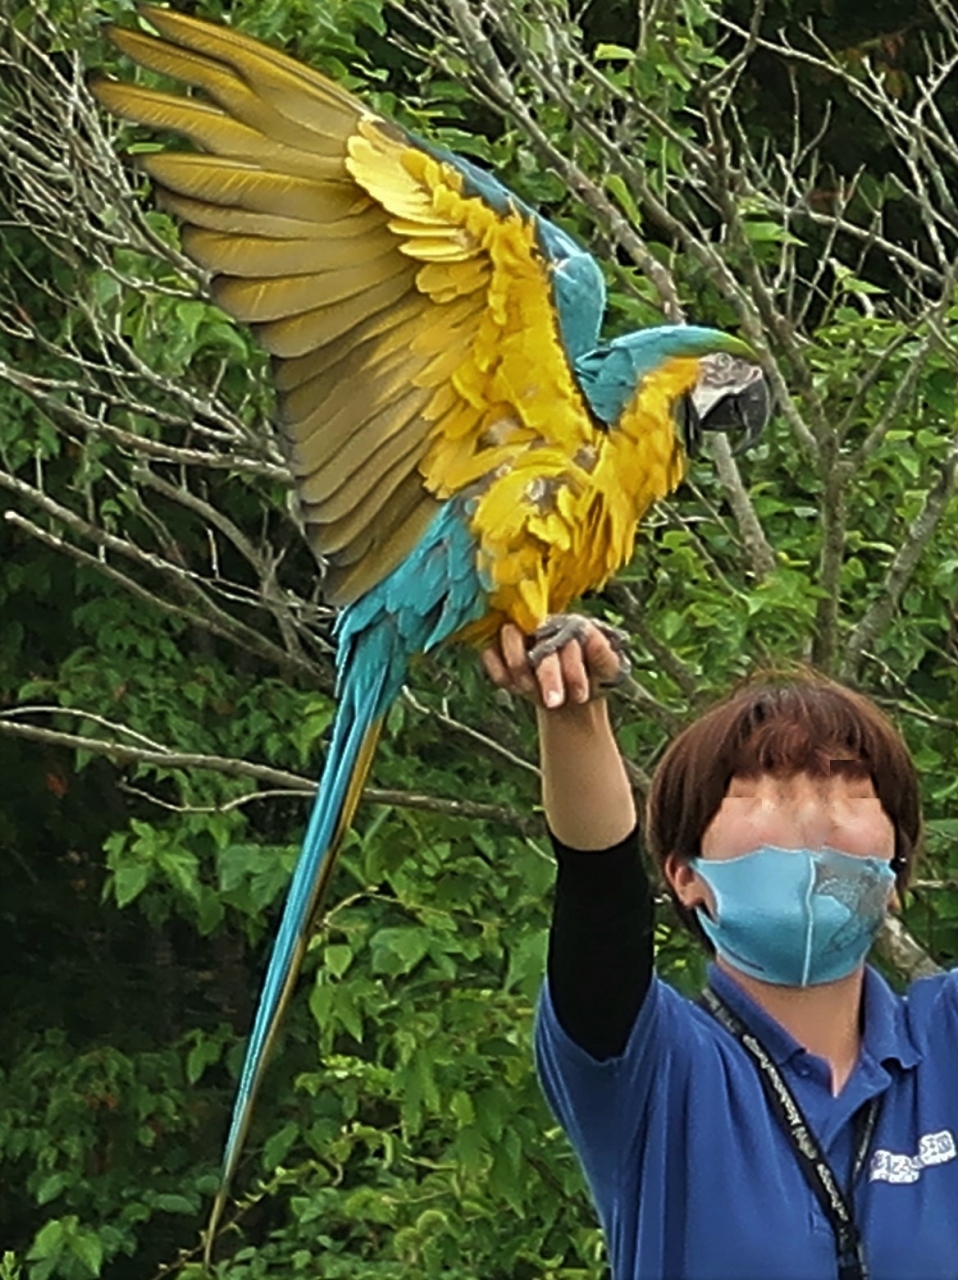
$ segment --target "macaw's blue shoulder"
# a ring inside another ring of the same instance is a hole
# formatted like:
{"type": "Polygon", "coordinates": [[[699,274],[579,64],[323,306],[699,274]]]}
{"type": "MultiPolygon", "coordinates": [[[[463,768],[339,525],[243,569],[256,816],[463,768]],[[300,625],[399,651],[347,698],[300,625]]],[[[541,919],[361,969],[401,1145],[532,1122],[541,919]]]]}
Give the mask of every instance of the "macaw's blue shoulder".
{"type": "Polygon", "coordinates": [[[620,336],[608,344],[580,355],[574,362],[574,373],[593,413],[604,423],[614,424],[627,404],[631,402],[637,386],[644,377],[674,359],[698,358],[715,352],[726,351],[734,355],[752,356],[751,349],[741,339],[708,327],[689,325],[667,325],[654,327],[620,336]]]}
{"type": "Polygon", "coordinates": [[[340,612],[334,629],[337,640],[337,667],[340,691],[347,671],[354,672],[358,667],[385,674],[382,699],[385,705],[398,695],[412,656],[428,652],[455,633],[486,614],[488,584],[482,580],[477,565],[477,547],[462,500],[453,499],[442,506],[413,551],[389,575],[340,612]]]}
{"type": "Polygon", "coordinates": [[[562,342],[570,361],[594,348],[598,342],[606,304],[605,279],[596,260],[566,232],[543,217],[500,182],[493,174],[463,157],[416,137],[413,141],[436,158],[455,167],[465,179],[467,194],[478,196],[491,208],[504,216],[515,209],[535,223],[540,250],[550,266],[553,295],[562,342]]]}

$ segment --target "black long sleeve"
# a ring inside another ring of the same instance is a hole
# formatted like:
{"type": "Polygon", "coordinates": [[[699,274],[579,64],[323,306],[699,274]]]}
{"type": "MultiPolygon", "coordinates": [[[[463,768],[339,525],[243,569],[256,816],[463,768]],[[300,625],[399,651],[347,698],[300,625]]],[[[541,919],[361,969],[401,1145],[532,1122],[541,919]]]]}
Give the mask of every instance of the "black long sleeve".
{"type": "Polygon", "coordinates": [[[639,848],[638,834],[636,830],[620,844],[601,852],[583,852],[569,849],[552,836],[558,870],[547,963],[551,994],[557,1018],[568,1035],[594,1058],[604,1060],[622,1053],[651,981],[653,965],[653,908],[650,887],[639,848]]]}

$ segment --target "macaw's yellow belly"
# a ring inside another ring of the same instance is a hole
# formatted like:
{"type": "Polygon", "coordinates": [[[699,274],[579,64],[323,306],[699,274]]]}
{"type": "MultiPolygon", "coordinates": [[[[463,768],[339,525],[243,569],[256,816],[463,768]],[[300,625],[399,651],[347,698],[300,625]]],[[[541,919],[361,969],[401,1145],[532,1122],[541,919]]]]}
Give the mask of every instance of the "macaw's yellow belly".
{"type": "Polygon", "coordinates": [[[652,504],[675,489],[685,474],[685,453],[674,426],[675,401],[693,386],[698,375],[697,360],[675,360],[647,377],[613,429],[596,433],[595,444],[581,448],[572,460],[554,448],[527,444],[504,453],[470,502],[471,525],[479,546],[479,570],[489,589],[489,614],[458,637],[480,644],[490,641],[504,621],[511,620],[527,633],[533,633],[549,615],[565,611],[577,597],[602,585],[631,558],[638,523],[652,504]]]}

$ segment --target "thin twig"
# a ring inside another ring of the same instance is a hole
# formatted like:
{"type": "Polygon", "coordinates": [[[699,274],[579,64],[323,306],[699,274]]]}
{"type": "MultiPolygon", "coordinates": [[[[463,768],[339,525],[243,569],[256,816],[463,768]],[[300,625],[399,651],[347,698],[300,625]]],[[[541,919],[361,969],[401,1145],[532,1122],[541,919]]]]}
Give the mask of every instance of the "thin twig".
{"type": "Polygon", "coordinates": [[[724,488],[737,523],[756,583],[760,582],[773,572],[776,566],[775,554],[767,539],[743,480],[728,440],[724,435],[716,435],[711,442],[711,452],[719,479],[724,488]]]}
{"type": "Polygon", "coordinates": [[[420,701],[408,687],[404,687],[402,694],[403,700],[417,712],[478,743],[485,749],[504,758],[510,765],[530,773],[538,779],[542,774],[537,766],[517,755],[499,742],[469,725],[451,716],[445,706],[440,710],[428,706],[420,701]]]}
{"type": "MultiPolygon", "coordinates": [[[[204,769],[231,777],[246,777],[269,783],[282,790],[307,795],[316,794],[317,781],[290,772],[236,758],[203,753],[179,752],[171,750],[152,750],[17,722],[0,713],[0,734],[104,756],[121,767],[130,764],[151,764],[167,769],[204,769]]],[[[422,810],[471,821],[481,820],[502,823],[525,833],[539,830],[541,825],[536,816],[516,813],[502,806],[450,799],[399,790],[367,787],[362,798],[372,803],[422,810]]]]}

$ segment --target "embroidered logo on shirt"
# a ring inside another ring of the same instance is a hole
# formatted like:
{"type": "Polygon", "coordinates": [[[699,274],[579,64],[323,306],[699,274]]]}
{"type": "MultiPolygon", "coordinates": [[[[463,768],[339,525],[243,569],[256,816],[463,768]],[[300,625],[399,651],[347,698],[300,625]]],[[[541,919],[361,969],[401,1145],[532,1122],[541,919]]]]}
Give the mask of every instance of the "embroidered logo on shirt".
{"type": "Polygon", "coordinates": [[[918,1153],[914,1155],[897,1154],[880,1148],[874,1152],[869,1169],[869,1181],[884,1181],[897,1184],[913,1183],[919,1180],[923,1169],[955,1160],[957,1154],[955,1140],[951,1131],[946,1129],[936,1133],[923,1135],[920,1139],[918,1153]]]}

